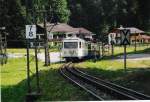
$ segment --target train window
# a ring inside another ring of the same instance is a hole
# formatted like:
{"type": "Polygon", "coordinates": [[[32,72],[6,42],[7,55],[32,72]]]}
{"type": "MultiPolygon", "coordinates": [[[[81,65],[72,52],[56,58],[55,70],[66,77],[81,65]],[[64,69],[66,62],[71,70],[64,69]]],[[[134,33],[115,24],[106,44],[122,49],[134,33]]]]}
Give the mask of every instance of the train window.
{"type": "Polygon", "coordinates": [[[81,42],[79,42],[79,48],[81,48],[81,42]]]}
{"type": "Polygon", "coordinates": [[[68,48],[69,49],[74,48],[78,48],[78,43],[76,42],[64,42],[64,48],[68,48]]]}

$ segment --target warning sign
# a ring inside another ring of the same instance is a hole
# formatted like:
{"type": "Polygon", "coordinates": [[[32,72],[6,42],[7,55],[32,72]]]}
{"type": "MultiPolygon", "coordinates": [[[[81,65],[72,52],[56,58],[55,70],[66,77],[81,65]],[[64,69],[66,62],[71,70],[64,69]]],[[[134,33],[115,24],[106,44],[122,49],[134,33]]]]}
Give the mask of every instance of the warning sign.
{"type": "Polygon", "coordinates": [[[35,39],[36,37],[36,25],[26,25],[26,39],[35,39]]]}
{"type": "Polygon", "coordinates": [[[130,45],[130,30],[128,29],[122,29],[124,30],[120,30],[121,38],[121,45],[130,45]]]}

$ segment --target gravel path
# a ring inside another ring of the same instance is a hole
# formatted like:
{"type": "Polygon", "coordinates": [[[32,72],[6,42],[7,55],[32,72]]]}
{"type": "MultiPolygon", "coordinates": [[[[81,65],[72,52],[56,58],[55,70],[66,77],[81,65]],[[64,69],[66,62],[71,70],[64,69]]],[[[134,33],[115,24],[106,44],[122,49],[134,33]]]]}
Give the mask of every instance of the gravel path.
{"type": "MultiPolygon", "coordinates": [[[[50,55],[50,62],[53,63],[54,63],[58,62],[63,61],[60,57],[61,56],[60,52],[51,52],[50,55]]],[[[45,61],[45,57],[44,53],[40,53],[39,55],[38,53],[38,59],[39,59],[44,62],[45,61]]]]}
{"type": "MultiPolygon", "coordinates": [[[[127,57],[128,60],[150,60],[150,54],[128,54],[127,57]]],[[[123,59],[125,57],[122,55],[120,56],[118,56],[117,60],[123,59]]]]}
{"type": "MultiPolygon", "coordinates": [[[[53,63],[59,62],[64,60],[60,59],[60,55],[61,57],[60,52],[51,52],[50,55],[50,62],[53,63]]],[[[7,58],[19,58],[24,57],[27,55],[23,53],[10,53],[6,55],[9,57],[7,58]]],[[[38,55],[38,59],[42,61],[43,63],[45,60],[45,54],[43,53],[39,53],[38,55]]],[[[1,58],[2,58],[1,54],[0,57],[1,58]]],[[[33,54],[32,53],[32,55],[33,55],[33,54]]]]}
{"type": "MultiPolygon", "coordinates": [[[[127,57],[128,60],[150,60],[150,54],[128,54],[127,57]]],[[[60,52],[51,52],[50,55],[50,62],[52,63],[54,63],[59,62],[64,60],[60,59],[60,55],[61,57],[60,52]]],[[[8,56],[8,58],[18,58],[25,57],[26,54],[16,53],[10,53],[6,56],[8,56]]],[[[45,57],[44,53],[39,53],[38,55],[38,59],[44,62],[45,61],[45,57]]],[[[114,60],[123,60],[124,56],[122,55],[120,56],[119,56],[114,60]]],[[[1,58],[2,58],[1,54],[0,57],[1,58]]]]}

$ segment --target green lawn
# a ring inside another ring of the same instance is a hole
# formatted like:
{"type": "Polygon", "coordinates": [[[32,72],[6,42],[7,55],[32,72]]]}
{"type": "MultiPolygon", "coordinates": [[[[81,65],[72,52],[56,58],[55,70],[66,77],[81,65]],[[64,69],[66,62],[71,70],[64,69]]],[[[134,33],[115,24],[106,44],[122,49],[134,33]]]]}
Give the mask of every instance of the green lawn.
{"type": "MultiPolygon", "coordinates": [[[[88,60],[84,62],[76,64],[76,66],[82,68],[82,70],[86,71],[91,74],[105,79],[111,81],[115,82],[124,86],[127,87],[134,89],[139,91],[150,95],[150,75],[150,60],[127,60],[127,72],[124,71],[124,61],[122,60],[116,60],[111,58],[113,57],[108,56],[103,59],[99,60],[94,63],[92,60],[88,60]]],[[[138,49],[136,53],[150,53],[150,48],[144,47],[142,47],[138,49]]],[[[115,47],[115,57],[119,55],[123,54],[123,48],[119,47],[115,47]]],[[[135,52],[133,47],[128,47],[127,50],[128,54],[134,54],[135,52]]]]}
{"type": "MultiPolygon", "coordinates": [[[[144,93],[149,94],[150,94],[150,80],[149,82],[150,74],[150,60],[127,61],[127,69],[128,69],[127,73],[124,72],[123,65],[123,61],[116,60],[110,59],[111,57],[98,61],[95,64],[94,62],[90,60],[76,64],[76,66],[81,67],[83,71],[84,70],[96,76],[98,76],[111,81],[115,82],[124,86],[132,88],[144,93]]],[[[85,92],[77,87],[67,82],[58,72],[59,67],[63,64],[52,64],[52,65],[48,67],[44,67],[42,62],[39,62],[40,76],[40,83],[41,91],[42,95],[39,101],[45,101],[74,100],[92,100],[92,99],[89,94],[85,92]]],[[[25,96],[27,92],[26,68],[26,58],[18,58],[14,59],[8,59],[8,63],[4,66],[0,66],[1,68],[1,85],[2,97],[2,101],[7,102],[21,102],[25,100],[25,96]]],[[[32,75],[31,73],[32,85],[32,90],[35,91],[35,63],[31,62],[31,69],[32,75]]],[[[25,49],[9,49],[15,53],[25,53],[25,49]]],[[[142,48],[144,50],[138,50],[138,53],[150,52],[150,49],[142,48]]],[[[118,52],[114,52],[118,55],[123,52],[119,49],[123,48],[115,47],[118,52]]],[[[128,49],[128,53],[133,53],[133,51],[128,49]]],[[[132,48],[127,48],[130,49],[134,49],[132,48]]]]}
{"type": "MultiPolygon", "coordinates": [[[[137,46],[136,52],[135,51],[135,49],[133,45],[129,45],[131,46],[127,46],[127,51],[128,53],[150,53],[150,44],[149,46],[145,45],[143,45],[137,46]],[[149,51],[144,51],[147,49],[149,49],[149,51]]],[[[115,46],[114,53],[114,55],[122,54],[124,51],[124,47],[123,46],[121,47],[115,46]]]]}
{"type": "MultiPolygon", "coordinates": [[[[26,53],[26,48],[8,48],[7,51],[9,53],[24,53],[22,54],[26,53]]],[[[55,52],[59,50],[56,48],[52,48],[48,50],[51,52],[55,52]]],[[[34,53],[36,51],[34,49],[30,49],[30,53],[34,53]]],[[[44,52],[44,51],[43,47],[41,50],[40,48],[40,52],[44,52]]],[[[39,50],[38,49],[38,51],[39,51],[39,50]]]]}
{"type": "MultiPolygon", "coordinates": [[[[40,84],[42,95],[40,99],[39,100],[51,101],[60,100],[90,100],[91,97],[89,95],[89,94],[83,91],[69,83],[58,73],[58,68],[62,65],[60,64],[54,64],[48,67],[44,67],[42,62],[39,63],[40,73],[40,84]],[[89,98],[87,98],[88,96],[89,98]]],[[[25,58],[21,58],[19,59],[9,59],[7,64],[3,66],[1,66],[1,82],[2,100],[4,102],[23,102],[25,99],[25,95],[27,91],[26,69],[26,67],[25,58]]],[[[32,61],[31,65],[31,69],[32,75],[31,73],[32,85],[32,90],[35,91],[35,73],[34,64],[32,61]]]]}
{"type": "Polygon", "coordinates": [[[117,79],[119,74],[124,76],[124,75],[129,73],[133,71],[137,71],[139,69],[143,69],[143,70],[145,69],[150,70],[150,60],[127,60],[127,68],[128,72],[126,73],[124,73],[124,64],[123,60],[100,60],[102,61],[98,61],[94,63],[93,61],[86,61],[75,65],[81,68],[84,68],[85,70],[91,72],[89,73],[94,73],[94,74],[102,76],[100,77],[104,77],[108,78],[112,80],[116,80],[116,77],[117,79]],[[108,71],[108,73],[101,73],[102,71],[106,71],[106,72],[108,71]],[[118,75],[113,73],[116,73],[114,72],[118,73],[118,75]],[[112,74],[110,73],[109,72],[113,72],[112,74]]]}
{"type": "Polygon", "coordinates": [[[150,76],[150,60],[139,60],[127,61],[127,72],[124,71],[123,61],[109,60],[103,60],[99,61],[95,62],[97,63],[93,63],[93,61],[88,61],[80,63],[75,66],[77,66],[88,73],[89,73],[98,77],[111,81],[121,85],[138,91],[143,93],[148,94],[150,95],[150,76]]]}

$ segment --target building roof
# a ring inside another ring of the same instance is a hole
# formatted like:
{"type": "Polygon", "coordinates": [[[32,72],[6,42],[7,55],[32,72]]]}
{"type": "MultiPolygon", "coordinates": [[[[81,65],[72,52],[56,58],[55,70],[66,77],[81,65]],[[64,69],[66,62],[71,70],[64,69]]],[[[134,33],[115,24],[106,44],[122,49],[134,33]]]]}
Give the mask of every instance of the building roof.
{"type": "Polygon", "coordinates": [[[117,28],[113,29],[111,33],[116,33],[120,31],[118,30],[125,29],[129,29],[132,35],[133,34],[140,34],[138,33],[142,34],[140,33],[145,33],[145,32],[137,28],[133,27],[124,27],[126,28],[122,27],[117,28]]]}
{"type": "MultiPolygon", "coordinates": [[[[57,32],[60,33],[58,32],[62,33],[66,33],[71,34],[69,33],[74,34],[83,34],[86,35],[84,34],[88,35],[87,34],[91,35],[93,33],[88,30],[82,27],[78,28],[75,28],[65,23],[56,23],[58,24],[51,23],[47,23],[47,31],[49,31],[53,33],[53,32],[57,32]]],[[[44,27],[44,25],[42,24],[38,24],[39,26],[44,27]]]]}
{"type": "Polygon", "coordinates": [[[78,30],[78,33],[83,34],[92,34],[92,32],[90,32],[90,31],[86,29],[81,27],[82,28],[74,28],[78,30]]]}
{"type": "MultiPolygon", "coordinates": [[[[133,34],[139,33],[143,33],[145,32],[137,28],[133,27],[127,27],[124,29],[129,29],[132,35],[133,34]]],[[[122,28],[118,28],[116,29],[120,29],[122,28]]]]}
{"type": "MultiPolygon", "coordinates": [[[[61,32],[65,33],[72,32],[76,30],[71,26],[65,23],[56,23],[58,24],[51,23],[47,23],[47,31],[54,32],[59,32],[63,33],[61,32]]],[[[42,24],[38,24],[42,27],[44,27],[44,25],[42,24]]]]}

